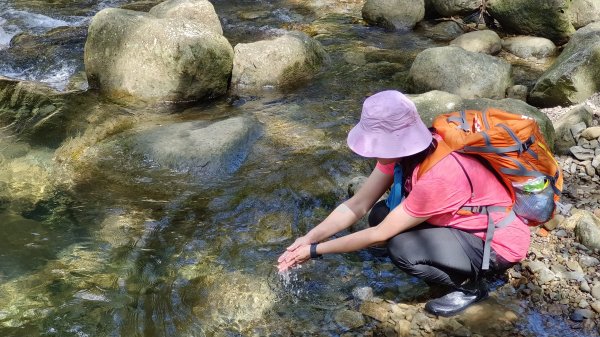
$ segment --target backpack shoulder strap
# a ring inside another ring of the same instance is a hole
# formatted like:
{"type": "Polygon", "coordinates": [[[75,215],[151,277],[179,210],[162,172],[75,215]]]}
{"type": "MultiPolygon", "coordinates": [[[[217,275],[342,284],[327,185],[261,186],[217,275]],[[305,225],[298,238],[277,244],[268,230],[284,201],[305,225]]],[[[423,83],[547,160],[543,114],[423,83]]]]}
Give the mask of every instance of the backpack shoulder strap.
{"type": "Polygon", "coordinates": [[[437,146],[433,153],[426,157],[424,161],[419,165],[419,169],[417,175],[417,179],[421,177],[425,173],[434,166],[441,160],[453,152],[452,148],[442,139],[437,139],[437,146]]]}

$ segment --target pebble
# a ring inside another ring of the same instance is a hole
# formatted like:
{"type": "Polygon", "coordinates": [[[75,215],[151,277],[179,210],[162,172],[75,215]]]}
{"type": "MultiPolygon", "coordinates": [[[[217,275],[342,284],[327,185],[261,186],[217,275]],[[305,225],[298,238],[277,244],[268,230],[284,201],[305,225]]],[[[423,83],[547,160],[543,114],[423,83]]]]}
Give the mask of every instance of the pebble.
{"type": "Polygon", "coordinates": [[[581,282],[580,285],[579,289],[584,292],[588,293],[592,290],[591,289],[587,281],[586,282],[585,280],[581,282]]]}
{"type": "Polygon", "coordinates": [[[555,237],[556,236],[560,238],[569,236],[568,235],[568,233],[563,229],[559,230],[555,233],[555,237]]]}
{"type": "Polygon", "coordinates": [[[598,313],[600,313],[600,301],[594,301],[596,302],[592,302],[591,306],[593,310],[597,312],[598,313]]]}
{"type": "Polygon", "coordinates": [[[592,287],[591,292],[592,296],[596,299],[599,299],[600,301],[600,284],[597,284],[592,287]]]}
{"type": "Polygon", "coordinates": [[[580,306],[578,307],[584,309],[589,307],[589,303],[584,299],[583,299],[579,302],[578,306],[580,306]]]}
{"type": "Polygon", "coordinates": [[[582,255],[579,259],[579,263],[584,267],[593,267],[599,264],[600,264],[600,260],[597,258],[586,255],[582,255]]]}
{"type": "Polygon", "coordinates": [[[365,301],[373,299],[374,296],[372,288],[368,287],[357,287],[353,289],[352,294],[354,298],[359,300],[361,301],[365,301]]]}

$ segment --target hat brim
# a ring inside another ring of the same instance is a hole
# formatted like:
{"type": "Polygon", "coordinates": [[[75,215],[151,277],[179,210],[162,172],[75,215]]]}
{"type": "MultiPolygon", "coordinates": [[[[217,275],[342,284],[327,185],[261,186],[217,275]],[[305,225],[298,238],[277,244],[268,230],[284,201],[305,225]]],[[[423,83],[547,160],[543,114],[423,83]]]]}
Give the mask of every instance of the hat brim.
{"type": "Polygon", "coordinates": [[[406,157],[420,152],[426,149],[432,143],[432,134],[422,121],[418,121],[415,125],[393,133],[375,133],[369,132],[364,128],[360,122],[349,132],[347,139],[347,144],[352,151],[361,156],[369,158],[395,158],[406,157]]]}

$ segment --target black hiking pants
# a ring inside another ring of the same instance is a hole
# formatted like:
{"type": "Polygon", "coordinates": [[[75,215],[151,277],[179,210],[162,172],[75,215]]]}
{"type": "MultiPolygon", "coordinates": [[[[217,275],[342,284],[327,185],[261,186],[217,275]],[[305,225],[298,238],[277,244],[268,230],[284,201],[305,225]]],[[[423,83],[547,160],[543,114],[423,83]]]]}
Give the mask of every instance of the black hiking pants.
{"type": "MultiPolygon", "coordinates": [[[[483,240],[470,233],[453,228],[441,227],[423,223],[405,232],[398,234],[389,240],[387,246],[389,256],[394,264],[406,273],[420,278],[429,284],[439,284],[457,288],[467,280],[475,281],[480,279],[482,275],[483,240]]],[[[390,211],[383,199],[374,205],[368,217],[369,225],[374,226],[380,223],[390,211]]],[[[490,261],[490,269],[487,273],[499,273],[514,265],[497,255],[492,249],[490,261]]]]}

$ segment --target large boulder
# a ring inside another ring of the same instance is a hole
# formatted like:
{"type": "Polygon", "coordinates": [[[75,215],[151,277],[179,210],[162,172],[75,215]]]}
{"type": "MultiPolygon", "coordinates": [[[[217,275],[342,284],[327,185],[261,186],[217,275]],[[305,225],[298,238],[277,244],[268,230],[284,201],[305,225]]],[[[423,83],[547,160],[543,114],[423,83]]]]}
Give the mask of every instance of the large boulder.
{"type": "Polygon", "coordinates": [[[573,36],[553,65],[538,79],[530,94],[530,102],[536,106],[549,107],[560,105],[571,105],[582,102],[600,89],[600,21],[579,29],[573,36]]]}
{"type": "Polygon", "coordinates": [[[234,172],[240,167],[250,150],[252,145],[259,135],[260,130],[256,120],[244,117],[235,117],[210,124],[204,121],[198,121],[184,122],[166,126],[161,126],[145,130],[132,137],[132,144],[136,151],[142,153],[151,161],[163,167],[172,169],[177,171],[190,173],[200,178],[210,177],[220,173],[230,174],[234,172]]]}
{"type": "Polygon", "coordinates": [[[475,31],[463,34],[450,42],[450,45],[458,46],[468,51],[489,54],[496,54],[502,49],[501,40],[497,33],[491,30],[482,30],[480,31],[475,31]]]}
{"type": "Polygon", "coordinates": [[[203,24],[216,33],[222,35],[223,33],[222,26],[213,6],[208,0],[170,0],[161,3],[153,7],[149,12],[151,14],[159,18],[171,18],[202,23],[203,24]]]}
{"type": "Polygon", "coordinates": [[[417,92],[424,92],[432,90],[440,90],[459,95],[464,98],[475,98],[479,97],[494,98],[504,98],[506,88],[512,85],[511,74],[511,65],[505,61],[486,54],[470,52],[458,47],[448,46],[427,49],[417,55],[409,71],[409,76],[413,86],[413,90],[417,92]]]}
{"type": "Polygon", "coordinates": [[[121,101],[139,100],[151,102],[164,101],[188,101],[219,96],[226,92],[233,62],[233,49],[225,37],[214,31],[214,26],[178,17],[159,18],[151,14],[112,8],[103,10],[94,16],[90,25],[84,53],[84,60],[89,84],[110,98],[121,101]]]}
{"type": "Polygon", "coordinates": [[[555,132],[552,123],[548,117],[538,109],[520,100],[512,99],[508,98],[500,100],[495,100],[483,98],[471,99],[464,99],[457,95],[441,91],[432,91],[417,95],[408,95],[410,99],[414,102],[421,117],[427,126],[431,126],[433,119],[439,115],[465,109],[470,110],[484,110],[488,108],[493,107],[517,114],[524,115],[535,119],[539,126],[547,141],[549,146],[553,146],[555,138],[555,132]]]}
{"type": "Polygon", "coordinates": [[[241,43],[236,45],[234,49],[234,59],[231,82],[233,91],[259,91],[265,88],[281,88],[297,84],[313,77],[321,68],[327,56],[322,46],[315,40],[300,32],[292,32],[271,40],[267,40],[250,43],[241,43]]]}
{"type": "Polygon", "coordinates": [[[501,24],[502,28],[508,32],[519,34],[545,37],[559,43],[565,42],[575,31],[569,16],[569,10],[570,0],[489,0],[487,3],[487,8],[490,14],[501,24]]]}
{"type": "Polygon", "coordinates": [[[451,16],[467,14],[471,13],[478,9],[481,4],[481,0],[430,0],[431,4],[435,11],[443,16],[451,16]]]}
{"type": "Polygon", "coordinates": [[[573,26],[578,29],[587,25],[593,22],[600,21],[600,0],[572,0],[569,13],[573,26]]]}
{"type": "Polygon", "coordinates": [[[502,47],[511,53],[522,58],[544,58],[552,56],[556,53],[556,45],[550,40],[545,38],[529,36],[516,36],[514,37],[508,37],[502,40],[502,47]]]}
{"type": "Polygon", "coordinates": [[[425,15],[425,4],[424,0],[367,0],[364,5],[362,11],[362,15],[365,21],[370,24],[380,26],[392,30],[411,30],[415,24],[423,19],[425,15]]]}

